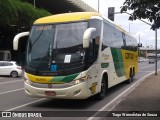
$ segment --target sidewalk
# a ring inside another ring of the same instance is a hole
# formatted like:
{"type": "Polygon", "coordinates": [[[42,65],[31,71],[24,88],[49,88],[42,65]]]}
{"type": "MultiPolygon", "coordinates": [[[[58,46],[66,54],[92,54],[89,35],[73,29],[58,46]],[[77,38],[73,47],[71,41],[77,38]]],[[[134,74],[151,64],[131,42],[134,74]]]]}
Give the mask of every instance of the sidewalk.
{"type": "Polygon", "coordinates": [[[145,112],[146,114],[149,113],[154,113],[158,112],[158,115],[160,115],[160,72],[158,72],[158,75],[153,74],[147,78],[130,93],[113,109],[111,114],[116,111],[116,113],[120,113],[122,117],[116,118],[118,117],[105,117],[101,119],[104,120],[139,120],[160,120],[160,116],[158,117],[148,117],[150,115],[147,115],[147,117],[125,117],[122,114],[123,110],[124,111],[128,113],[134,113],[135,110],[135,113],[141,113],[145,112]]]}

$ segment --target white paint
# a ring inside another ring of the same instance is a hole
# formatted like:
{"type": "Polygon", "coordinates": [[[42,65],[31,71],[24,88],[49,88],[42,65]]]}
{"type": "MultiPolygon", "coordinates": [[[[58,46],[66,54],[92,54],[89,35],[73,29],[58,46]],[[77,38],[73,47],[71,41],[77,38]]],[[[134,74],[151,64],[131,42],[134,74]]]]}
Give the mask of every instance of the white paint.
{"type": "MultiPolygon", "coordinates": [[[[20,80],[13,80],[15,81],[5,82],[0,83],[0,85],[13,83],[16,82],[24,82],[20,80]]],[[[1,78],[0,77],[0,79],[1,79],[1,78]]]]}
{"type": "Polygon", "coordinates": [[[4,111],[10,111],[18,109],[26,106],[34,103],[39,102],[46,99],[47,98],[43,98],[41,99],[40,99],[27,103],[13,108],[6,110],[4,111]]]}
{"type": "Polygon", "coordinates": [[[7,94],[13,92],[19,91],[24,89],[25,88],[22,88],[18,89],[8,91],[2,92],[1,91],[0,95],[7,94]]]}

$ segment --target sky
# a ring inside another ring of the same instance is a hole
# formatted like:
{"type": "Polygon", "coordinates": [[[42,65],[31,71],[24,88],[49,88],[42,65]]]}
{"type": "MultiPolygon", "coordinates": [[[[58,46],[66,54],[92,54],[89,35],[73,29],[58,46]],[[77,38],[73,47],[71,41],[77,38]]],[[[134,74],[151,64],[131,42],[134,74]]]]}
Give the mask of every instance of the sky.
{"type": "MultiPolygon", "coordinates": [[[[141,44],[142,42],[142,46],[147,47],[154,48],[155,46],[155,32],[149,28],[151,28],[151,27],[145,23],[141,22],[140,20],[132,21],[128,20],[129,17],[130,16],[124,13],[125,14],[115,14],[115,23],[120,26],[125,30],[129,32],[130,31],[130,34],[136,38],[138,43],[139,42],[139,40],[141,44]],[[129,29],[130,27],[130,30],[129,29]]],[[[99,11],[103,16],[103,17],[107,18],[108,16],[108,7],[115,7],[115,12],[119,12],[120,10],[120,8],[123,4],[125,0],[99,0],[99,11]]],[[[92,7],[98,11],[98,0],[83,0],[84,2],[92,7]]],[[[158,48],[160,48],[160,30],[158,30],[158,34],[157,41],[158,48]]],[[[148,22],[150,21],[146,20],[144,21],[148,22]]]]}

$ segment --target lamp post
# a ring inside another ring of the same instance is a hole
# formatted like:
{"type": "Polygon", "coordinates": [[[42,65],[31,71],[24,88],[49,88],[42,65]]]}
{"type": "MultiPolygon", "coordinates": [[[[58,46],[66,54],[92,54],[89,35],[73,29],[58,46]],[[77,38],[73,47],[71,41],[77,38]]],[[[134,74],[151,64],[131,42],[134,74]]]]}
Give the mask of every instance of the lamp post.
{"type": "Polygon", "coordinates": [[[130,25],[134,23],[129,23],[129,35],[130,33],[130,25]]]}
{"type": "Polygon", "coordinates": [[[156,56],[155,61],[156,61],[155,64],[155,75],[157,75],[157,27],[156,25],[155,32],[155,58],[156,56]]]}
{"type": "MultiPolygon", "coordinates": [[[[139,48],[139,61],[140,59],[140,46],[139,48]]],[[[139,35],[139,45],[140,43],[140,33],[139,35]]]]}
{"type": "Polygon", "coordinates": [[[99,7],[100,3],[99,5],[100,0],[98,0],[98,13],[99,11],[99,7]]]}

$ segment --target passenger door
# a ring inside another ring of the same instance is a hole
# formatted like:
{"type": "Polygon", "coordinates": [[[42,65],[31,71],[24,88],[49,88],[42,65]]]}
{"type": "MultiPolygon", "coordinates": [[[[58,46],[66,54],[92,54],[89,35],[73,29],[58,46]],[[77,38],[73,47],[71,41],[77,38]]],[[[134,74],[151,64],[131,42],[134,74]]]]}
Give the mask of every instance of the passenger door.
{"type": "Polygon", "coordinates": [[[11,63],[5,62],[4,61],[3,67],[4,75],[10,75],[11,70],[12,68],[8,65],[11,63]]]}

